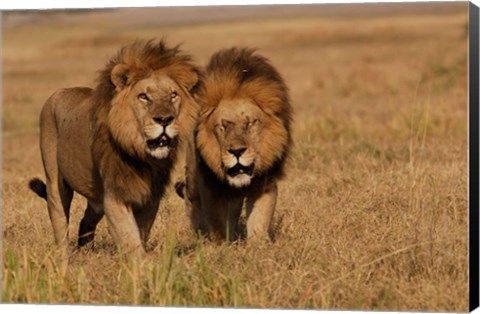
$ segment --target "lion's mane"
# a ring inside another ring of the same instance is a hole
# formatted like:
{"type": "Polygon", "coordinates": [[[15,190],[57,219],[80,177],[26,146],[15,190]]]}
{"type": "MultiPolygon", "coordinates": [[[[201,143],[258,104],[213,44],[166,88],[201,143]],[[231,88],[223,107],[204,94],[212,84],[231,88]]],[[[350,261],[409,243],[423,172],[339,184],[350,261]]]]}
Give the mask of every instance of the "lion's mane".
{"type": "Polygon", "coordinates": [[[222,99],[232,99],[245,98],[253,100],[267,115],[272,132],[268,136],[261,139],[261,146],[257,152],[260,161],[256,166],[259,175],[280,178],[283,174],[284,164],[288,157],[292,142],[291,133],[292,111],[288,94],[288,89],[281,76],[265,57],[255,54],[255,50],[246,48],[233,48],[220,51],[213,55],[206,69],[207,76],[198,91],[198,102],[202,108],[198,121],[198,131],[196,135],[196,146],[203,160],[219,179],[224,176],[221,165],[220,148],[212,132],[210,116],[218,106],[222,99]]]}
{"type": "Polygon", "coordinates": [[[113,189],[118,197],[130,203],[138,204],[146,201],[152,191],[165,186],[169,182],[171,170],[176,158],[176,153],[161,162],[152,162],[145,152],[142,145],[138,140],[139,130],[133,126],[133,118],[130,112],[115,112],[115,118],[109,117],[112,113],[112,100],[115,94],[115,86],[111,80],[111,74],[116,65],[123,64],[129,68],[128,75],[123,78],[128,85],[132,85],[148,76],[154,71],[161,69],[182,87],[186,103],[182,109],[178,118],[179,126],[181,130],[180,139],[183,134],[193,130],[196,113],[196,103],[190,96],[198,86],[200,72],[191,62],[191,56],[181,53],[178,47],[167,48],[163,40],[157,43],[138,41],[128,46],[123,47],[106,65],[104,69],[98,73],[97,85],[93,92],[94,109],[93,114],[94,140],[92,152],[100,173],[104,180],[104,188],[113,189]],[[153,173],[158,173],[154,182],[153,173]],[[196,74],[193,78],[192,73],[196,74]]]}

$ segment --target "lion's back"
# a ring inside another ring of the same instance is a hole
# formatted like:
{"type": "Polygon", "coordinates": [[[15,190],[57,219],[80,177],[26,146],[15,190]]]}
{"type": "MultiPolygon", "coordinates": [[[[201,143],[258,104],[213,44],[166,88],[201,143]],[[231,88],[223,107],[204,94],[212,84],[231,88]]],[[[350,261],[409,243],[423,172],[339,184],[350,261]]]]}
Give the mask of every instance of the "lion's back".
{"type": "Polygon", "coordinates": [[[42,111],[42,115],[44,114],[53,113],[57,118],[62,119],[72,114],[76,107],[83,103],[92,96],[93,91],[91,88],[83,87],[75,87],[71,88],[62,88],[57,90],[48,98],[43,107],[42,111]]]}
{"type": "Polygon", "coordinates": [[[58,168],[62,175],[69,185],[80,193],[90,198],[95,198],[92,187],[94,179],[92,176],[93,162],[91,155],[91,147],[93,135],[92,121],[93,115],[92,89],[83,87],[76,87],[56,90],[48,99],[43,107],[40,119],[40,135],[42,155],[46,166],[51,172],[53,168],[58,168]],[[58,154],[59,150],[63,153],[58,154]]]}

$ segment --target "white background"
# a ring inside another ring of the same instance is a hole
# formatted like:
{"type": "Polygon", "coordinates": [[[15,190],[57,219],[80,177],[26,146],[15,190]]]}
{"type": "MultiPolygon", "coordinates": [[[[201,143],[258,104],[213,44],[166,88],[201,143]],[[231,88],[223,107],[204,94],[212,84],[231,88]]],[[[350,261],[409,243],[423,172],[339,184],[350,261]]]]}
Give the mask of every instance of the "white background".
{"type": "MultiPolygon", "coordinates": [[[[100,0],[71,0],[67,1],[49,0],[41,0],[37,1],[29,0],[1,0],[0,5],[0,10],[74,8],[94,8],[117,7],[143,7],[168,6],[222,5],[270,4],[297,4],[320,3],[355,3],[378,2],[416,2],[412,0],[402,1],[380,0],[339,0],[325,1],[312,0],[308,1],[262,0],[248,0],[244,1],[222,0],[201,0],[197,1],[181,0],[100,0]]],[[[20,305],[2,304],[0,307],[0,313],[21,313],[25,312],[30,313],[41,314],[45,313],[52,314],[66,314],[105,313],[110,313],[129,314],[133,312],[142,314],[155,313],[214,313],[226,313],[271,314],[280,313],[291,314],[305,314],[310,312],[319,313],[331,313],[336,311],[274,310],[217,309],[169,308],[150,307],[106,306],[94,306],[62,305],[49,306],[43,305],[20,305]]],[[[359,314],[363,312],[342,311],[341,313],[350,314],[359,314]]],[[[473,0],[472,2],[480,7],[480,0],[473,0]]],[[[385,313],[395,313],[393,312],[373,312],[378,314],[385,313]]],[[[478,309],[473,313],[480,314],[480,310],[478,309]]],[[[450,0],[435,0],[444,2],[450,0]]]]}

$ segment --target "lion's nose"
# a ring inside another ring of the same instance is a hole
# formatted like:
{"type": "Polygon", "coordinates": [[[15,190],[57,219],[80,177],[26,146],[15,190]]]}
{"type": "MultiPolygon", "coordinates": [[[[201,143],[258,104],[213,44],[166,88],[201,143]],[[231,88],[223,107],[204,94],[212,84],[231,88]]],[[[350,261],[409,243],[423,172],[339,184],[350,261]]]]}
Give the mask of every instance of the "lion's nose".
{"type": "Polygon", "coordinates": [[[167,117],[157,117],[153,118],[154,121],[164,127],[168,126],[174,119],[174,117],[173,116],[169,116],[167,117]]]}
{"type": "Polygon", "coordinates": [[[240,147],[242,148],[228,149],[228,152],[232,154],[238,158],[239,157],[246,151],[246,147],[240,147]]]}

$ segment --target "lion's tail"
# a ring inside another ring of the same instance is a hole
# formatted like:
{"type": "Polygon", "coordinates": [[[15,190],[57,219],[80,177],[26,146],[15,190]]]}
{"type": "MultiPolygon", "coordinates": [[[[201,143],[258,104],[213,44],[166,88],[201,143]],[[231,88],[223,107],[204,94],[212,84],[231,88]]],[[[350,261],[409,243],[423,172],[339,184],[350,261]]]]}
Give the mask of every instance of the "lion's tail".
{"type": "Polygon", "coordinates": [[[29,185],[30,189],[34,192],[40,197],[45,199],[46,201],[47,197],[47,192],[45,183],[41,180],[37,178],[34,178],[29,181],[29,185]]]}
{"type": "Polygon", "coordinates": [[[175,188],[177,195],[181,197],[182,198],[184,198],[185,192],[184,194],[185,188],[185,182],[183,181],[177,181],[175,184],[175,188]]]}

